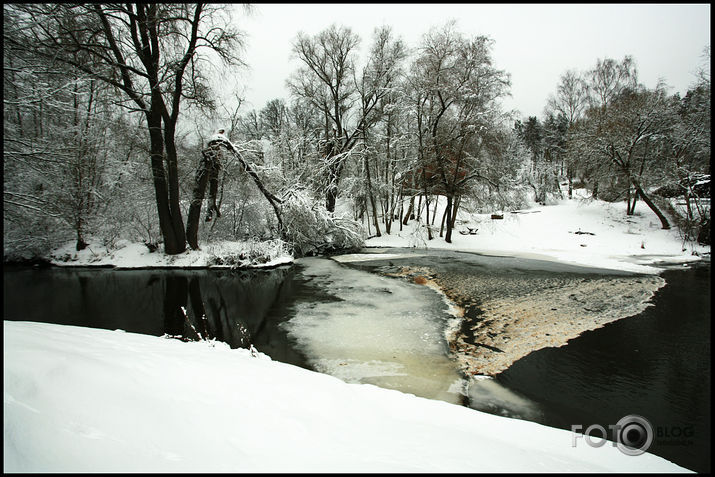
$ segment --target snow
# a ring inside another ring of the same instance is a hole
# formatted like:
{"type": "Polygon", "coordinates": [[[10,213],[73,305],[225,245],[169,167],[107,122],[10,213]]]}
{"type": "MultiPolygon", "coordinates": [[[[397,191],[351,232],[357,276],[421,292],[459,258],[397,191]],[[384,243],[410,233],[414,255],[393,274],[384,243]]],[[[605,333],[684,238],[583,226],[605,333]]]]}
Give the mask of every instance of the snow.
{"type": "MultiPolygon", "coordinates": [[[[583,198],[584,191],[578,190],[575,198],[559,200],[552,205],[535,205],[527,210],[512,212],[493,211],[504,215],[502,219],[491,219],[491,213],[471,214],[460,208],[451,244],[439,237],[439,225],[446,202],[445,197],[440,197],[432,241],[427,241],[423,215],[421,224],[412,221],[399,232],[399,223],[393,224],[392,234],[368,239],[365,244],[370,247],[412,247],[476,252],[489,255],[510,256],[557,261],[583,266],[652,274],[661,272],[660,263],[684,263],[700,260],[702,255],[709,255],[711,247],[683,242],[676,228],[663,230],[657,217],[645,204],[639,203],[634,216],[626,216],[626,202],[611,203],[583,198]],[[458,232],[477,228],[477,235],[463,235],[458,232]],[[595,235],[576,233],[589,232],[595,235]]],[[[430,219],[433,212],[430,205],[430,219]]]]}
{"type": "Polygon", "coordinates": [[[218,132],[217,132],[210,137],[208,142],[218,141],[222,141],[230,143],[229,139],[223,134],[218,132]]]}
{"type": "MultiPolygon", "coordinates": [[[[496,211],[505,217],[500,220],[491,219],[491,213],[468,213],[461,207],[451,245],[439,237],[439,224],[446,202],[444,197],[439,198],[432,241],[427,241],[423,212],[422,222],[412,221],[400,232],[398,223],[393,224],[392,234],[366,240],[367,247],[385,247],[430,248],[557,261],[584,266],[652,274],[662,272],[659,264],[693,262],[710,253],[710,246],[683,242],[676,227],[662,231],[658,218],[644,203],[639,203],[635,215],[627,217],[624,202],[612,203],[584,198],[585,191],[576,189],[574,200],[563,199],[545,207],[537,204],[526,210],[511,212],[496,211]],[[463,235],[458,232],[468,228],[477,229],[477,235],[463,235]]],[[[141,268],[164,267],[191,268],[271,267],[294,262],[288,246],[280,240],[231,242],[225,241],[201,244],[201,250],[191,250],[172,256],[157,252],[150,252],[144,244],[120,240],[110,247],[94,242],[78,253],[72,241],[52,252],[49,257],[51,264],[66,266],[111,266],[119,268],[141,268]]],[[[352,254],[336,259],[345,262],[371,259],[358,254],[352,254]]],[[[339,207],[345,208],[347,203],[339,200],[339,207]]],[[[344,210],[343,215],[351,216],[344,210]]]]}
{"type": "Polygon", "coordinates": [[[271,360],[263,355],[213,342],[188,342],[122,332],[37,323],[4,321],[4,472],[513,472],[683,472],[683,468],[654,455],[627,456],[613,446],[589,447],[580,438],[574,448],[572,433],[530,422],[490,415],[464,407],[363,384],[349,384],[335,378],[271,360]]]}
{"type": "MultiPolygon", "coordinates": [[[[587,446],[582,438],[574,448],[572,433],[531,422],[492,415],[454,404],[366,384],[371,381],[389,387],[385,378],[424,371],[425,363],[412,362],[412,355],[438,356],[436,350],[420,348],[420,343],[390,344],[392,324],[386,321],[376,346],[399,350],[397,361],[351,357],[350,332],[338,353],[301,332],[313,326],[318,316],[345,322],[356,303],[320,303],[292,324],[296,339],[334,373],[348,381],[271,360],[265,355],[215,342],[186,342],[122,332],[25,322],[4,322],[4,472],[220,472],[602,472],[666,472],[687,470],[654,455],[626,456],[611,444],[596,448],[587,446]]],[[[553,260],[579,265],[644,273],[659,273],[661,263],[685,263],[710,254],[710,247],[683,243],[676,230],[662,230],[656,216],[641,203],[634,217],[625,215],[625,204],[576,199],[505,214],[503,220],[493,220],[490,213],[473,215],[462,210],[450,245],[438,236],[438,225],[445,198],[441,198],[434,241],[426,241],[424,227],[413,221],[400,233],[395,223],[393,234],[367,240],[369,247],[420,247],[553,260]],[[478,229],[476,236],[458,234],[467,227],[478,229]]],[[[215,242],[175,256],[150,251],[142,244],[119,241],[110,248],[95,242],[79,253],[72,242],[50,253],[51,263],[66,266],[111,266],[119,268],[177,267],[265,267],[291,263],[293,258],[284,242],[215,242]]],[[[488,402],[510,403],[528,414],[531,404],[487,382],[469,389],[488,402]]],[[[438,377],[435,397],[464,394],[464,385],[447,373],[438,377]]],[[[427,334],[434,326],[418,314],[409,317],[427,334]]],[[[344,273],[342,289],[361,288],[352,275],[344,273]]],[[[346,262],[371,259],[367,255],[353,254],[334,258],[346,262]]],[[[375,318],[392,312],[380,310],[375,318]]],[[[346,328],[360,333],[360,326],[346,328]]]]}
{"type": "Polygon", "coordinates": [[[110,247],[97,243],[92,243],[82,251],[76,251],[74,242],[70,242],[50,253],[49,258],[51,264],[65,266],[96,266],[115,267],[121,269],[144,268],[207,268],[233,268],[237,267],[258,268],[272,267],[292,263],[293,257],[285,243],[279,240],[272,240],[263,242],[249,241],[240,241],[236,242],[220,241],[207,244],[200,244],[200,250],[187,249],[183,254],[167,255],[159,251],[151,252],[143,243],[134,243],[124,240],[120,240],[110,247]]]}

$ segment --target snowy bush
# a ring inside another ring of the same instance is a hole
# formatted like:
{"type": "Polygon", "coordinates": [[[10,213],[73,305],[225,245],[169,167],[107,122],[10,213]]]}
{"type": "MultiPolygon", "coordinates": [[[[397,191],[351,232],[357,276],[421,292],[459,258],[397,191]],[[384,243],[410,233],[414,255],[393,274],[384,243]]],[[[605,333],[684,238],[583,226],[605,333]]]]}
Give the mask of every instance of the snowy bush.
{"type": "Polygon", "coordinates": [[[352,220],[337,216],[327,211],[325,207],[312,199],[303,190],[295,191],[290,192],[282,206],[283,233],[284,239],[291,243],[297,256],[316,254],[331,251],[356,248],[362,246],[364,234],[360,224],[352,220]]]}
{"type": "Polygon", "coordinates": [[[460,207],[471,213],[490,213],[496,211],[516,210],[527,207],[534,202],[532,190],[524,185],[513,185],[510,187],[497,190],[488,188],[490,187],[484,184],[480,184],[470,189],[470,194],[465,197],[460,207]]]}
{"type": "Polygon", "coordinates": [[[208,255],[207,260],[207,266],[218,265],[235,267],[233,268],[252,267],[258,265],[263,265],[268,263],[290,255],[288,244],[279,239],[264,241],[220,242],[208,245],[204,248],[208,255]]]}

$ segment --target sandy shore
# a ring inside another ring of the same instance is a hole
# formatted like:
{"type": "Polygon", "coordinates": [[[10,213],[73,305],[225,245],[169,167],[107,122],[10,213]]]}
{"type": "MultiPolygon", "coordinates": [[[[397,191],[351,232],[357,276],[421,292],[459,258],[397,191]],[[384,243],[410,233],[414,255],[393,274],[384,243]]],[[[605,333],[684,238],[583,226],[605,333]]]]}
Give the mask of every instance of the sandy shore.
{"type": "Polygon", "coordinates": [[[536,350],[547,347],[559,347],[586,331],[596,329],[610,322],[640,313],[647,307],[653,294],[666,283],[658,275],[616,276],[560,274],[551,276],[527,274],[482,274],[446,272],[426,267],[403,267],[397,272],[386,275],[405,277],[417,283],[437,288],[453,303],[452,313],[462,318],[460,325],[449,330],[447,338],[453,356],[464,375],[494,375],[506,369],[517,360],[536,350]]]}

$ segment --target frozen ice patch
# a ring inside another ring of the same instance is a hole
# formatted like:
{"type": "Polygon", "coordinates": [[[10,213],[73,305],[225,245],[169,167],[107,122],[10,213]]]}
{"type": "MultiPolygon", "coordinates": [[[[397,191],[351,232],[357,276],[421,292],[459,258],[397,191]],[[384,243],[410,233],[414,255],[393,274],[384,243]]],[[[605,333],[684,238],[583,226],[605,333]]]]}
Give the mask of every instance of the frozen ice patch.
{"type": "Polygon", "coordinates": [[[455,362],[448,358],[445,331],[451,317],[441,297],[425,287],[344,267],[330,259],[306,258],[299,261],[303,266],[302,273],[311,283],[335,297],[335,301],[298,303],[295,308],[295,316],[283,325],[316,370],[356,383],[367,383],[411,393],[419,396],[456,402],[461,402],[461,393],[452,391],[451,385],[460,378],[455,362]]]}
{"type": "Polygon", "coordinates": [[[313,361],[315,369],[320,372],[334,376],[348,383],[359,383],[366,378],[371,378],[389,376],[402,376],[407,375],[401,371],[404,365],[394,362],[387,362],[375,360],[366,361],[351,359],[317,359],[313,361]]]}
{"type": "Polygon", "coordinates": [[[417,258],[422,256],[425,254],[405,253],[357,253],[355,254],[349,254],[339,255],[331,257],[334,260],[341,263],[346,263],[379,260],[387,260],[407,258],[417,258]]]}
{"type": "Polygon", "coordinates": [[[534,421],[538,421],[541,415],[541,411],[538,404],[504,387],[494,379],[471,379],[468,385],[468,394],[470,401],[470,407],[482,411],[499,414],[503,416],[534,421]]]}

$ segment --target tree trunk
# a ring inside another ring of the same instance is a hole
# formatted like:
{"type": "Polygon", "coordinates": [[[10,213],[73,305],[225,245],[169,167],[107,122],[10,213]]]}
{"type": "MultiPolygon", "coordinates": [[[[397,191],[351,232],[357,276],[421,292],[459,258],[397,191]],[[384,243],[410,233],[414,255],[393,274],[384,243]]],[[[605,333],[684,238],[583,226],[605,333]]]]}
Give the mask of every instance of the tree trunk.
{"type": "Polygon", "coordinates": [[[691,195],[690,194],[690,187],[689,187],[684,194],[683,198],[684,197],[686,204],[687,217],[688,221],[692,221],[694,216],[690,202],[691,195]]]}
{"type": "Polygon", "coordinates": [[[432,225],[434,225],[435,218],[439,200],[439,196],[438,194],[435,198],[435,202],[432,215],[432,225]]]}
{"type": "Polygon", "coordinates": [[[331,164],[328,168],[328,184],[326,192],[326,209],[330,212],[334,212],[335,210],[338,193],[338,183],[340,176],[341,169],[340,164],[331,164]]]}
{"type": "Polygon", "coordinates": [[[638,197],[638,193],[636,190],[631,196],[630,183],[629,186],[627,193],[627,215],[631,216],[634,215],[635,211],[635,207],[637,202],[638,197]]]}
{"type": "Polygon", "coordinates": [[[558,191],[560,200],[561,199],[563,199],[563,193],[561,187],[561,185],[559,181],[559,177],[558,177],[555,172],[554,179],[555,183],[555,187],[556,191],[558,191]]]}
{"type": "Polygon", "coordinates": [[[177,153],[175,143],[175,123],[165,125],[164,136],[164,140],[166,156],[168,187],[169,208],[171,216],[171,226],[174,231],[179,248],[177,254],[186,250],[186,240],[185,229],[180,204],[180,197],[178,173],[178,164],[177,153]]]}
{"type": "Polygon", "coordinates": [[[432,236],[430,224],[429,205],[430,205],[428,197],[425,191],[425,205],[426,219],[425,224],[427,228],[428,234],[428,240],[432,240],[432,236]]]}
{"type": "Polygon", "coordinates": [[[211,158],[207,156],[208,152],[202,150],[202,159],[196,173],[192,199],[191,201],[187,223],[187,240],[191,248],[195,250],[199,250],[198,241],[198,229],[199,225],[201,208],[208,180],[209,170],[209,162],[211,158]]]}
{"type": "MultiPolygon", "coordinates": [[[[268,191],[256,173],[250,165],[250,164],[245,161],[239,151],[233,148],[233,145],[229,143],[225,145],[234,155],[242,166],[245,172],[247,172],[266,199],[271,204],[278,222],[278,233],[282,237],[284,230],[279,206],[283,201],[268,191]]],[[[335,198],[337,194],[337,186],[336,188],[335,196],[333,196],[333,209],[334,211],[335,198]]]]}
{"type": "Polygon", "coordinates": [[[657,216],[661,222],[662,229],[670,229],[670,224],[665,216],[650,198],[646,194],[643,190],[638,181],[634,178],[630,178],[631,182],[634,186],[638,195],[641,197],[646,204],[657,216]]]}
{"type": "Polygon", "coordinates": [[[447,215],[447,209],[445,208],[441,221],[440,232],[439,236],[442,237],[444,236],[444,228],[447,215]]]}
{"type": "Polygon", "coordinates": [[[451,223],[452,221],[452,228],[453,230],[456,223],[456,221],[458,209],[461,203],[461,195],[456,195],[453,201],[452,212],[451,223]]]}
{"type": "MultiPolygon", "coordinates": [[[[365,198],[360,202],[362,202],[361,209],[361,220],[367,210],[367,198],[365,198]]],[[[368,238],[372,235],[370,227],[370,221],[369,212],[367,215],[366,222],[368,234],[368,238]]]]}
{"type": "Polygon", "coordinates": [[[452,243],[452,228],[451,213],[452,209],[453,201],[452,195],[448,193],[447,196],[447,203],[445,212],[447,219],[447,224],[445,238],[446,243],[452,243]]]}
{"type": "Polygon", "coordinates": [[[404,200],[403,191],[403,187],[401,184],[400,188],[399,199],[399,208],[398,217],[395,217],[399,219],[400,231],[402,231],[403,227],[402,219],[404,210],[404,200]]]}
{"type": "Polygon", "coordinates": [[[80,227],[78,225],[77,227],[77,233],[76,250],[79,251],[84,250],[88,245],[84,240],[82,236],[80,227]]]}
{"type": "Polygon", "coordinates": [[[430,222],[430,213],[429,208],[430,204],[429,197],[427,194],[427,189],[425,184],[425,192],[424,190],[425,198],[425,205],[426,219],[425,224],[427,228],[428,236],[428,240],[432,240],[433,239],[431,231],[430,222]]]}
{"type": "Polygon", "coordinates": [[[637,192],[635,192],[633,198],[631,209],[631,214],[632,216],[635,212],[635,209],[636,205],[639,195],[637,192]]]}
{"type": "Polygon", "coordinates": [[[374,225],[376,230],[376,236],[380,238],[381,234],[376,207],[374,197],[372,190],[371,181],[369,160],[366,154],[364,160],[369,198],[371,205],[373,216],[374,225]]]}
{"type": "Polygon", "coordinates": [[[326,193],[326,209],[330,212],[334,212],[336,203],[337,193],[337,188],[329,187],[326,193]]]}
{"type": "Polygon", "coordinates": [[[160,229],[164,240],[164,245],[165,253],[170,254],[176,254],[184,252],[186,248],[185,239],[180,241],[180,235],[183,239],[183,231],[178,236],[174,229],[173,224],[172,216],[169,203],[169,193],[167,183],[167,179],[164,167],[164,143],[162,135],[161,118],[158,108],[147,115],[150,137],[150,157],[160,229]]]}
{"type": "Polygon", "coordinates": [[[408,205],[408,207],[401,222],[403,225],[407,225],[410,219],[413,214],[414,206],[414,195],[410,197],[409,207],[408,205]]]}

